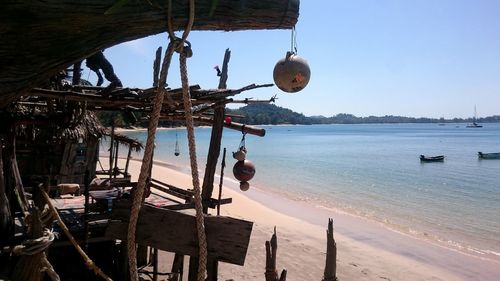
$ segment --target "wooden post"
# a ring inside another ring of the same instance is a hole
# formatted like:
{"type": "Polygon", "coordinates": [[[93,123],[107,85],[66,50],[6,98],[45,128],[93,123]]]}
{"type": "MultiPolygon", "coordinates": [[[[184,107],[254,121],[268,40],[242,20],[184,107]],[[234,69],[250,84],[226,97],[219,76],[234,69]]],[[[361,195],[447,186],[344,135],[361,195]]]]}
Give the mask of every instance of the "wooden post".
{"type": "Polygon", "coordinates": [[[89,191],[90,187],[90,175],[89,170],[85,170],[84,181],[84,189],[85,187],[84,194],[85,199],[84,204],[84,249],[87,253],[88,251],[89,228],[89,223],[90,199],[90,195],[89,191]]]}
{"type": "Polygon", "coordinates": [[[181,281],[183,280],[184,262],[184,255],[176,254],[175,254],[171,272],[175,274],[174,275],[169,281],[181,281]]]}
{"type": "Polygon", "coordinates": [[[266,281],[285,281],[286,279],[286,275],[287,271],[283,270],[279,278],[278,279],[278,274],[276,268],[277,241],[276,230],[276,228],[274,228],[274,233],[270,241],[266,241],[265,246],[266,244],[266,266],[265,275],[266,281]]]}
{"type": "Polygon", "coordinates": [[[28,203],[26,198],[22,181],[17,162],[16,153],[16,141],[15,130],[10,134],[12,134],[11,141],[10,161],[12,171],[15,181],[15,191],[18,202],[23,212],[27,212],[28,210],[28,203]]]}
{"type": "Polygon", "coordinates": [[[11,237],[13,229],[13,222],[10,210],[10,205],[6,193],[4,176],[3,165],[3,153],[2,146],[3,144],[0,138],[0,242],[8,241],[11,237]]]}
{"type": "MultiPolygon", "coordinates": [[[[208,154],[202,190],[202,199],[206,200],[211,198],[213,191],[213,185],[217,162],[220,154],[220,148],[224,122],[224,108],[225,107],[221,106],[214,109],[214,115],[213,119],[212,128],[211,139],[208,154]]],[[[228,65],[230,57],[230,50],[226,48],[223,64],[222,70],[219,83],[219,89],[225,89],[228,76],[227,74],[228,70],[228,65]]],[[[203,207],[203,212],[207,213],[208,209],[208,205],[203,207]]]]}
{"type": "Polygon", "coordinates": [[[118,160],[119,146],[119,142],[117,141],[115,141],[115,150],[114,157],[113,178],[116,178],[119,171],[117,162],[118,160]]]}
{"type": "MultiPolygon", "coordinates": [[[[218,160],[220,153],[221,140],[224,126],[224,114],[225,110],[223,105],[215,107],[214,111],[210,144],[208,154],[202,189],[202,199],[207,200],[212,197],[213,189],[214,177],[218,160]]],[[[226,49],[223,62],[223,66],[219,82],[218,89],[225,89],[228,76],[228,65],[230,57],[230,50],[226,49]]],[[[218,263],[216,259],[208,259],[207,268],[207,281],[217,281],[218,263]]],[[[208,213],[208,206],[204,205],[203,208],[203,213],[208,213]]],[[[190,262],[194,262],[193,257],[190,262]]]]}
{"type": "Polygon", "coordinates": [[[158,281],[158,257],[159,253],[158,249],[154,248],[153,251],[153,257],[152,255],[153,262],[152,260],[153,268],[153,281],[158,281]]]}
{"type": "Polygon", "coordinates": [[[334,239],[333,230],[333,219],[330,218],[328,223],[327,236],[327,246],[326,261],[324,273],[323,281],[334,281],[338,280],[336,276],[336,258],[337,252],[336,243],[334,239]]]}
{"type": "Polygon", "coordinates": [[[80,84],[81,76],[81,72],[80,72],[82,61],[77,61],[79,62],[74,63],[73,68],[73,72],[72,85],[78,85],[80,84]]]}
{"type": "Polygon", "coordinates": [[[109,179],[111,179],[113,174],[113,158],[114,146],[113,148],[114,143],[115,125],[115,121],[113,116],[112,123],[111,132],[111,136],[109,152],[110,152],[109,159],[109,179]]]}
{"type": "Polygon", "coordinates": [[[220,204],[222,193],[223,182],[224,174],[224,170],[226,163],[225,165],[226,148],[224,148],[223,153],[223,155],[221,165],[220,179],[219,188],[218,198],[217,209],[217,216],[221,215],[220,214],[220,204]]]}
{"type": "Polygon", "coordinates": [[[129,148],[127,156],[125,168],[124,173],[124,177],[129,177],[128,171],[130,159],[131,159],[132,145],[129,145],[129,148]]]}
{"type": "Polygon", "coordinates": [[[153,65],[153,87],[158,87],[159,81],[159,77],[161,62],[161,58],[162,48],[163,47],[159,46],[156,52],[155,59],[153,65]]]}

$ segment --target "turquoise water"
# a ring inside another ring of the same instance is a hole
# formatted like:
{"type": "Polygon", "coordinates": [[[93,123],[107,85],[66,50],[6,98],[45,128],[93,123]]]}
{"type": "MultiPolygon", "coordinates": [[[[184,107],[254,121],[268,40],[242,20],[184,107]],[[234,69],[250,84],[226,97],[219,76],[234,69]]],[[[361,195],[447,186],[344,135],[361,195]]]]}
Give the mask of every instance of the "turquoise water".
{"type": "MultiPolygon", "coordinates": [[[[500,152],[500,124],[483,124],[484,128],[466,128],[464,124],[448,124],[442,127],[435,124],[365,124],[361,125],[264,126],[267,131],[264,138],[246,135],[247,158],[255,164],[257,171],[250,184],[254,187],[280,194],[299,201],[306,201],[317,206],[337,209],[382,223],[389,228],[475,255],[500,260],[500,160],[478,160],[477,152],[500,152]],[[443,163],[420,163],[419,154],[447,156],[443,163]]],[[[185,129],[158,131],[155,159],[183,166],[188,166],[188,155],[185,129]],[[173,156],[177,132],[181,149],[181,157],[173,156]]],[[[222,146],[228,148],[226,176],[232,178],[232,167],[236,161],[229,154],[238,148],[242,133],[225,129],[222,146]]],[[[207,128],[197,128],[196,135],[200,169],[204,169],[211,130],[207,128]]],[[[145,132],[129,132],[129,136],[145,140],[145,132]]]]}

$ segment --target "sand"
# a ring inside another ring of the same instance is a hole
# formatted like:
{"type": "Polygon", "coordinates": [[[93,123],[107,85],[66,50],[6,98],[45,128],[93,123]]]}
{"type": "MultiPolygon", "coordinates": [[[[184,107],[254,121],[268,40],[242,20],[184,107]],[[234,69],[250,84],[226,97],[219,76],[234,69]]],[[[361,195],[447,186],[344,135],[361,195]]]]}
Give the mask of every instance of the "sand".
{"type": "MultiPolygon", "coordinates": [[[[333,218],[335,235],[338,249],[337,260],[337,277],[341,280],[480,280],[488,281],[500,280],[500,263],[470,256],[441,247],[389,230],[378,224],[332,210],[324,210],[311,205],[284,198],[254,187],[246,192],[240,191],[236,182],[227,176],[224,181],[222,198],[232,198],[234,203],[221,206],[221,215],[234,217],[254,222],[251,238],[244,266],[239,266],[223,263],[219,263],[219,280],[265,280],[265,241],[270,239],[275,226],[277,230],[278,241],[277,270],[287,269],[287,280],[322,280],[325,262],[326,244],[326,229],[329,218],[333,218]]],[[[186,173],[185,167],[181,169],[173,165],[156,161],[153,170],[153,178],[184,188],[191,188],[192,184],[191,175],[186,173]]],[[[168,272],[170,268],[169,254],[162,253],[160,261],[160,270],[168,272]]],[[[140,169],[140,162],[132,160],[130,164],[130,171],[137,179],[140,169]]],[[[216,178],[216,191],[220,178],[216,178]]],[[[226,173],[231,173],[230,169],[226,169],[226,173]]],[[[215,209],[210,214],[215,215],[215,209]]]]}

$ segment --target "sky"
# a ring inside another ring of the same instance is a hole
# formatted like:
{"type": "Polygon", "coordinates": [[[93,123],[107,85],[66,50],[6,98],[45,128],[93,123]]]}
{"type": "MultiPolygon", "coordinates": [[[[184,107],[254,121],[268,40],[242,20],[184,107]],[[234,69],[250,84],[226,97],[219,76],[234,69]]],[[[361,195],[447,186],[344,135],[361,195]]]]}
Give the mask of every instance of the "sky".
{"type": "MultiPolygon", "coordinates": [[[[307,60],[311,71],[311,78],[306,88],[296,93],[285,93],[275,87],[246,91],[237,98],[267,99],[277,94],[276,105],[310,116],[315,115],[331,116],[341,113],[349,113],[358,116],[375,116],[394,115],[437,118],[472,117],[476,106],[478,117],[500,115],[500,7],[500,0],[301,0],[300,13],[296,28],[297,55],[307,60]]],[[[231,50],[229,70],[228,88],[236,89],[253,83],[260,84],[273,83],[273,67],[291,48],[291,30],[251,30],[233,32],[201,31],[192,31],[188,37],[193,49],[193,57],[188,60],[189,84],[199,84],[204,89],[216,88],[219,81],[213,66],[222,64],[225,49],[231,50]]],[[[156,49],[161,45],[165,51],[169,39],[165,33],[121,44],[107,49],[103,53],[113,65],[116,73],[126,87],[149,88],[152,84],[152,66],[156,49]]],[[[172,89],[181,87],[178,61],[179,56],[175,55],[166,81],[172,89]]],[[[98,78],[86,68],[83,77],[95,83],[98,78]]]]}

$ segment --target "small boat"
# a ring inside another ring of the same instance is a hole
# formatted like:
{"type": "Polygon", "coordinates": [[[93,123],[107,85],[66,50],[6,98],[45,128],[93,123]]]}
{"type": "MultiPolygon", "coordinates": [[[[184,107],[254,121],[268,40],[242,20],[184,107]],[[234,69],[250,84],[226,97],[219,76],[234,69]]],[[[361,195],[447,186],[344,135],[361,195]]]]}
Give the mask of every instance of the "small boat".
{"type": "Polygon", "coordinates": [[[420,161],[423,162],[443,162],[445,157],[444,155],[434,156],[428,156],[420,155],[420,161]]]}
{"type": "Polygon", "coordinates": [[[478,158],[481,159],[500,159],[500,153],[486,153],[478,152],[478,158]]]}
{"type": "Polygon", "coordinates": [[[471,122],[473,123],[466,125],[467,128],[482,128],[483,126],[475,122],[471,122]]]}

